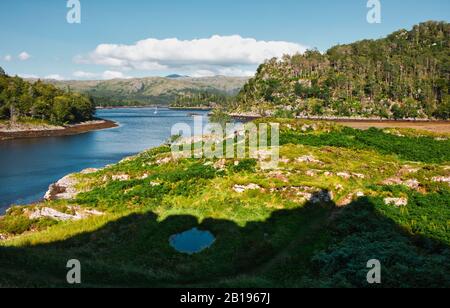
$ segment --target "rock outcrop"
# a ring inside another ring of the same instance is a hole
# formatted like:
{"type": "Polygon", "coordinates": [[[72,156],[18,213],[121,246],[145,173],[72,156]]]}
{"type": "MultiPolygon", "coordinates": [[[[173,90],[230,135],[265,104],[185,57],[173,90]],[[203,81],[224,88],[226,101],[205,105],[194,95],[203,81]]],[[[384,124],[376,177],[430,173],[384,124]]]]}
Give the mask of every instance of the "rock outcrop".
{"type": "MultiPolygon", "coordinates": [[[[54,200],[68,200],[73,199],[81,192],[76,189],[76,185],[78,184],[78,180],[76,178],[75,174],[69,174],[61,179],[57,182],[49,186],[49,188],[44,197],[44,199],[49,201],[54,200]]],[[[84,175],[88,174],[92,174],[100,170],[99,169],[91,168],[83,170],[79,173],[84,175]]]]}
{"type": "Polygon", "coordinates": [[[385,204],[388,205],[392,205],[398,207],[403,207],[408,205],[408,199],[406,198],[385,198],[384,201],[385,204]]]}
{"type": "Polygon", "coordinates": [[[446,177],[443,176],[439,177],[433,177],[432,180],[434,182],[446,183],[450,183],[450,176],[446,177]]]}
{"type": "Polygon", "coordinates": [[[248,190],[258,190],[262,188],[259,185],[255,184],[249,184],[247,185],[235,185],[234,187],[234,191],[238,193],[243,193],[248,190]]]}
{"type": "Polygon", "coordinates": [[[93,216],[100,216],[104,214],[98,211],[92,210],[83,209],[78,207],[70,207],[69,210],[74,214],[69,214],[60,212],[54,209],[46,207],[37,209],[29,215],[29,219],[33,219],[48,218],[53,219],[59,221],[74,221],[84,219],[93,216]]]}
{"type": "Polygon", "coordinates": [[[73,175],[68,175],[63,178],[54,184],[50,185],[48,190],[44,197],[45,200],[69,200],[75,198],[79,193],[75,187],[78,182],[73,175]]]}

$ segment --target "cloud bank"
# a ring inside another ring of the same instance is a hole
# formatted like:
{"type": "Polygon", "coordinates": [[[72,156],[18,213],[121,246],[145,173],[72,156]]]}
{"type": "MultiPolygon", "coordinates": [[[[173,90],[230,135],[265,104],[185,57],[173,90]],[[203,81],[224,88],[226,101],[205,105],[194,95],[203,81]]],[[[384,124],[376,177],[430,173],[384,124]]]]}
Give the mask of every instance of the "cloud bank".
{"type": "Polygon", "coordinates": [[[139,41],[134,45],[101,44],[86,56],[76,56],[75,62],[80,63],[101,65],[122,70],[161,71],[178,71],[189,72],[193,75],[246,75],[253,74],[257,66],[269,58],[280,57],[286,54],[302,53],[307,49],[300,44],[282,41],[261,41],[251,38],[244,38],[238,35],[228,36],[215,35],[209,38],[189,40],[180,40],[175,38],[159,40],[151,38],[139,41]]]}
{"type": "Polygon", "coordinates": [[[77,71],[73,73],[73,76],[80,79],[101,79],[105,80],[116,79],[127,79],[131,78],[130,76],[126,76],[123,72],[117,71],[111,71],[107,70],[102,73],[96,73],[81,71],[77,71]]]}

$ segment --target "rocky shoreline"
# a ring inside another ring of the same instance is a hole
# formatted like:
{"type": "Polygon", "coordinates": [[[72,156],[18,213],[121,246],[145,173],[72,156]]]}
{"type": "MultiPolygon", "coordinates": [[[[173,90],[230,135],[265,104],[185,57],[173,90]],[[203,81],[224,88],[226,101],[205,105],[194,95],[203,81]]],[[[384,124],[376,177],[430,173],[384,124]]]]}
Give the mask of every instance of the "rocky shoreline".
{"type": "Polygon", "coordinates": [[[80,123],[78,124],[63,126],[32,127],[22,127],[20,126],[12,128],[0,128],[0,141],[6,140],[17,139],[31,138],[50,137],[54,137],[74,135],[80,134],[92,131],[104,129],[113,128],[119,125],[113,121],[98,119],[97,120],[80,123]]]}

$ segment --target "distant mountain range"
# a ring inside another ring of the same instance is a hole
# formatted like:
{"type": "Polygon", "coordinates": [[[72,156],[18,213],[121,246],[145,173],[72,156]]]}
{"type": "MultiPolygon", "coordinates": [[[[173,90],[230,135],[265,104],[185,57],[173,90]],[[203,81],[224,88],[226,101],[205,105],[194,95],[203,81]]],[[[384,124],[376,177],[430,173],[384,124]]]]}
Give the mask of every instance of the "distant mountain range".
{"type": "Polygon", "coordinates": [[[229,77],[221,76],[198,78],[183,76],[174,74],[166,77],[151,77],[145,78],[123,79],[88,81],[67,81],[45,80],[46,83],[50,83],[61,89],[88,94],[92,96],[97,106],[142,105],[167,105],[171,103],[180,95],[188,93],[209,92],[215,94],[220,94],[233,95],[237,94],[248,80],[246,77],[229,77]]]}
{"type": "Polygon", "coordinates": [[[187,78],[190,76],[176,74],[172,74],[167,76],[166,77],[166,78],[170,78],[174,79],[179,78],[187,78]]]}

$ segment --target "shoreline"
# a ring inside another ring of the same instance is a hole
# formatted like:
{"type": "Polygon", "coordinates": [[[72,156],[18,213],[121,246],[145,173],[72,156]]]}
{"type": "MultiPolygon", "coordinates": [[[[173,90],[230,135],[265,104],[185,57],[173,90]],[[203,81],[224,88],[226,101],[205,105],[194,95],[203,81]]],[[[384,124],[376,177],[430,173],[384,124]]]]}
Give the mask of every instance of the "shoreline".
{"type": "MultiPolygon", "coordinates": [[[[343,118],[329,117],[298,117],[295,119],[317,122],[328,122],[335,123],[352,128],[366,130],[372,128],[377,128],[381,129],[386,128],[403,128],[420,130],[424,130],[436,133],[441,133],[450,134],[450,120],[416,119],[410,119],[396,120],[390,119],[368,118],[350,118],[341,117],[343,118]]],[[[233,119],[241,121],[251,121],[261,119],[266,117],[254,114],[238,114],[229,114],[233,119]]]]}
{"type": "Polygon", "coordinates": [[[95,119],[95,120],[72,125],[57,127],[51,127],[47,129],[42,129],[8,130],[0,130],[0,142],[2,141],[18,139],[41,138],[44,137],[56,137],[76,135],[93,131],[114,128],[119,126],[116,122],[108,120],[100,119],[95,119]]]}
{"type": "Polygon", "coordinates": [[[96,107],[96,110],[106,110],[123,109],[139,109],[158,108],[168,108],[167,106],[153,105],[149,105],[147,106],[114,106],[104,107],[100,106],[96,107]]]}
{"type": "Polygon", "coordinates": [[[211,111],[215,108],[201,107],[168,107],[169,110],[189,111],[211,111]]]}

